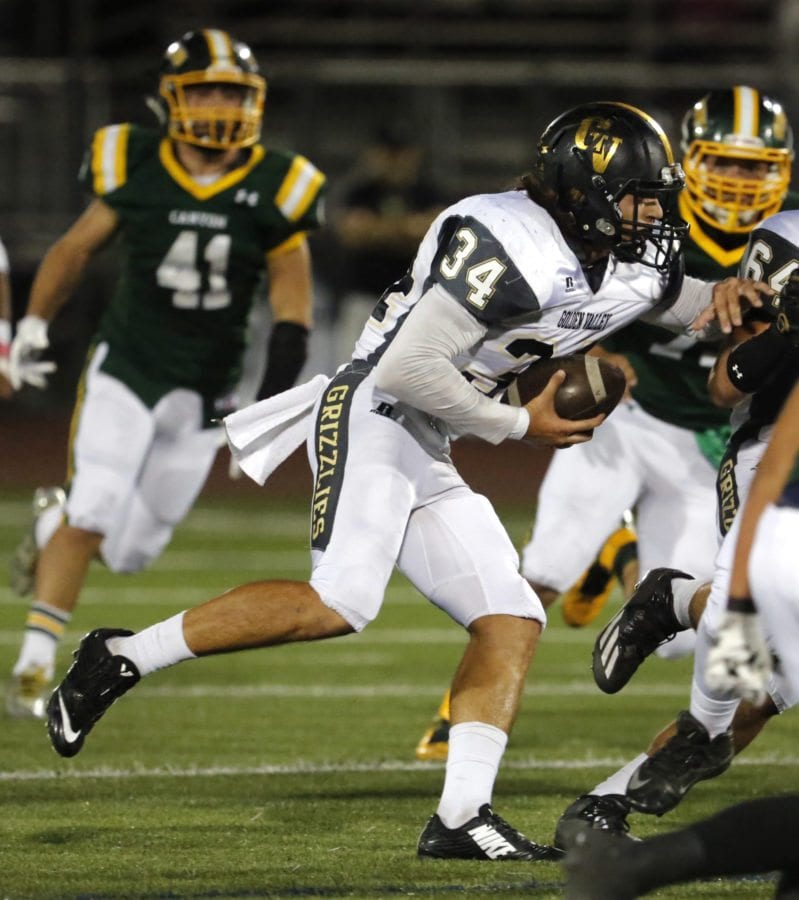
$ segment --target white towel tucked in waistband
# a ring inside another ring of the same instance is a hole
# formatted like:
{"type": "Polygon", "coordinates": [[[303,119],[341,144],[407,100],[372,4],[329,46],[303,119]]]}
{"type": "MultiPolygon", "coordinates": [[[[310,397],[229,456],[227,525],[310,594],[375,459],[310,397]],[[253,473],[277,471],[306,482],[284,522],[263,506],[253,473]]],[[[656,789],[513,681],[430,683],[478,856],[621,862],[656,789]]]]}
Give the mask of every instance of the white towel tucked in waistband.
{"type": "Polygon", "coordinates": [[[330,380],[328,376],[320,374],[309,381],[269,398],[255,403],[224,418],[223,422],[229,447],[239,466],[252,479],[262,486],[273,471],[306,439],[308,431],[308,418],[316,401],[330,380]]]}

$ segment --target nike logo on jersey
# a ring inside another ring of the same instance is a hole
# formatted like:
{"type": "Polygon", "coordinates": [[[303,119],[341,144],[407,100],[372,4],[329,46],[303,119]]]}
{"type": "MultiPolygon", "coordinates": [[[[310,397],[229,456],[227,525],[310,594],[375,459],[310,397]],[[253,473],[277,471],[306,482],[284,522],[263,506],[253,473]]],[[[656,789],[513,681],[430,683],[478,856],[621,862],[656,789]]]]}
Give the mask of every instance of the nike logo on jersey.
{"type": "Polygon", "coordinates": [[[59,692],[58,697],[59,707],[61,716],[62,734],[65,741],[69,744],[73,744],[81,738],[81,732],[73,730],[70,718],[65,706],[61,693],[59,692]]]}
{"type": "Polygon", "coordinates": [[[510,842],[494,829],[491,825],[485,824],[469,830],[468,833],[479,847],[483,850],[489,858],[494,859],[499,858],[515,851],[516,849],[510,842]]]}

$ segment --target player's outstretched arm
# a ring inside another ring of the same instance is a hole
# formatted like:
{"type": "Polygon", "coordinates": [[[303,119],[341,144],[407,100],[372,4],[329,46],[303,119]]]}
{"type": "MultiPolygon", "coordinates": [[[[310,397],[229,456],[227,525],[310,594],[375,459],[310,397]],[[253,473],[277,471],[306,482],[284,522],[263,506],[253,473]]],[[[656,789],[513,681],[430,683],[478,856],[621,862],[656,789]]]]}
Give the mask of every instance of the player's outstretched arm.
{"type": "Polygon", "coordinates": [[[16,391],[25,383],[41,388],[46,386],[46,376],[55,370],[55,363],[39,360],[39,354],[49,346],[47,328],[52,319],[73,293],[91,259],[110,239],[116,230],[119,218],[112,208],[102,201],[95,199],[64,235],[55,242],[47,252],[35,276],[26,314],[20,321],[9,354],[9,378],[16,391]]]}
{"type": "Polygon", "coordinates": [[[273,322],[269,340],[266,371],[257,394],[257,399],[264,399],[291,388],[297,380],[307,359],[307,347],[309,334],[312,327],[313,297],[311,260],[307,241],[303,238],[299,243],[282,252],[274,252],[267,255],[267,268],[269,279],[269,300],[272,312],[273,322]]]}
{"type": "Polygon", "coordinates": [[[734,328],[742,324],[744,311],[750,307],[761,307],[763,303],[763,296],[771,296],[774,292],[767,283],[734,277],[730,277],[714,284],[712,291],[712,300],[710,305],[696,317],[691,326],[694,331],[700,331],[715,320],[723,334],[730,334],[734,328]]]}

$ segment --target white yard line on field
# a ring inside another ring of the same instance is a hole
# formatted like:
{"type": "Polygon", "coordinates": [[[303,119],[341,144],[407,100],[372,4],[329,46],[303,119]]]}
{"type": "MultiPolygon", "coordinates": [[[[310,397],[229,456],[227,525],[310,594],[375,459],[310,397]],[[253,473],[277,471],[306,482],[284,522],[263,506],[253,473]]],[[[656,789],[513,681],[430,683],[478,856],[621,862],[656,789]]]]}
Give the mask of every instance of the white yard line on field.
{"type": "MultiPolygon", "coordinates": [[[[296,775],[339,773],[418,772],[429,771],[437,765],[429,762],[413,762],[397,760],[386,760],[381,762],[347,763],[316,763],[299,761],[290,765],[226,766],[193,767],[111,768],[104,767],[84,770],[20,770],[0,773],[0,782],[113,779],[156,778],[202,778],[227,776],[296,775]]],[[[503,769],[521,770],[578,770],[617,767],[628,761],[621,757],[578,759],[541,759],[503,760],[503,769]]],[[[799,757],[781,757],[765,755],[760,757],[745,756],[735,761],[737,766],[763,766],[794,767],[799,765],[799,757]]]]}

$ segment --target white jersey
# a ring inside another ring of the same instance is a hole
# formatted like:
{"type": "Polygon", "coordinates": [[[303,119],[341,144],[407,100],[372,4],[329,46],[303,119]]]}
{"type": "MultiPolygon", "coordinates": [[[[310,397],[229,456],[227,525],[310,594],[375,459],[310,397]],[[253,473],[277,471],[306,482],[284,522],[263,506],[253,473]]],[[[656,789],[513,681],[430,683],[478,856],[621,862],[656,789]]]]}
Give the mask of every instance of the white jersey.
{"type": "MultiPolygon", "coordinates": [[[[741,265],[741,276],[765,282],[778,294],[787,282],[791,274],[799,265],[799,210],[786,210],[767,218],[752,232],[741,265]]],[[[739,431],[743,426],[751,423],[752,427],[770,426],[776,418],[799,373],[795,354],[790,353],[783,356],[766,382],[755,392],[746,396],[733,410],[731,417],[733,431],[739,431]]],[[[760,318],[772,319],[776,317],[777,305],[772,302],[756,313],[760,318]]]]}
{"type": "Polygon", "coordinates": [[[425,235],[408,275],[387,290],[375,308],[356,345],[354,357],[375,364],[401,328],[409,312],[430,287],[437,284],[488,328],[485,338],[453,363],[476,388],[488,396],[498,397],[517,374],[538,359],[584,352],[598,341],[645,314],[667,307],[680,290],[680,272],[667,276],[646,265],[620,262],[611,256],[598,290],[593,291],[574,251],[568,245],[553,218],[521,190],[468,197],[441,212],[425,235]]]}

